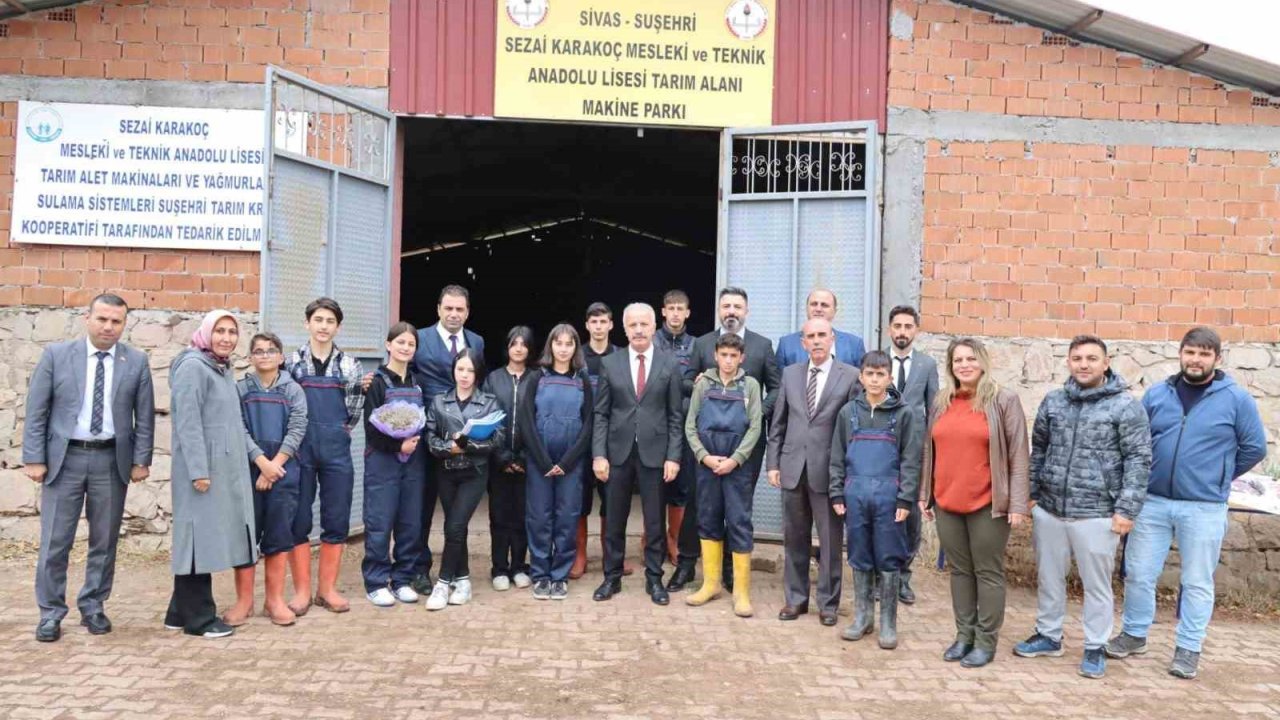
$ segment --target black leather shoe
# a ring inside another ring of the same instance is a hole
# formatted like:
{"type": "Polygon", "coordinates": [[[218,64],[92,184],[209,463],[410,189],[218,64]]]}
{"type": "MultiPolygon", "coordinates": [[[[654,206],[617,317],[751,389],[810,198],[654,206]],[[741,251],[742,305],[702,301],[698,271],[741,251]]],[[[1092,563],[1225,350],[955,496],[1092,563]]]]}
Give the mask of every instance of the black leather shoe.
{"type": "Polygon", "coordinates": [[[967,644],[957,640],[944,651],[943,658],[947,662],[958,662],[965,658],[973,649],[972,644],[967,644]]]}
{"type": "Polygon", "coordinates": [[[112,628],[111,622],[103,612],[99,612],[82,617],[80,624],[88,629],[89,633],[95,635],[103,635],[111,632],[112,628]]]}
{"type": "Polygon", "coordinates": [[[837,616],[835,612],[824,612],[820,612],[820,624],[827,627],[835,626],[837,622],[837,616]]]}
{"type": "Polygon", "coordinates": [[[35,635],[38,642],[54,642],[60,639],[61,635],[60,621],[55,619],[45,619],[38,624],[35,635]]]}
{"type": "Polygon", "coordinates": [[[604,601],[608,600],[621,591],[621,579],[612,579],[606,578],[593,593],[593,600],[598,601],[604,601]]]}
{"type": "Polygon", "coordinates": [[[787,605],[780,610],[777,618],[782,621],[791,621],[795,620],[801,615],[808,614],[808,605],[805,603],[797,606],[787,605]]]}
{"type": "Polygon", "coordinates": [[[648,578],[646,581],[646,592],[651,598],[652,602],[658,605],[664,606],[668,605],[670,600],[668,592],[663,586],[660,579],[653,580],[648,578]]]}
{"type": "Polygon", "coordinates": [[[678,564],[671,578],[666,586],[667,592],[678,592],[684,590],[686,586],[694,581],[695,577],[694,568],[690,565],[678,564]]]}
{"type": "Polygon", "coordinates": [[[975,668],[982,667],[992,662],[995,656],[994,650],[979,648],[974,648],[967,654],[963,658],[960,662],[961,666],[968,668],[975,668]]]}
{"type": "Polygon", "coordinates": [[[421,595],[428,595],[432,592],[434,585],[429,573],[415,576],[410,582],[410,587],[421,595]]]}

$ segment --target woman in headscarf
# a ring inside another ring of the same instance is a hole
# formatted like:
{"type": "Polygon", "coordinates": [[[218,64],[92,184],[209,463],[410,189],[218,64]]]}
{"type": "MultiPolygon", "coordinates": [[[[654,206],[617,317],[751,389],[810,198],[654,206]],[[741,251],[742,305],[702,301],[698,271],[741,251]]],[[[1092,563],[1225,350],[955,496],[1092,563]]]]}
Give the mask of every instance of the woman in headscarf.
{"type": "Polygon", "coordinates": [[[172,472],[171,487],[173,506],[171,568],[174,575],[174,589],[165,621],[166,628],[179,629],[190,635],[216,638],[229,636],[235,631],[218,617],[212,592],[211,573],[252,564],[258,559],[254,534],[254,510],[240,401],[230,361],[240,335],[237,319],[224,309],[208,312],[188,347],[172,361],[170,373],[172,436],[172,472]]]}

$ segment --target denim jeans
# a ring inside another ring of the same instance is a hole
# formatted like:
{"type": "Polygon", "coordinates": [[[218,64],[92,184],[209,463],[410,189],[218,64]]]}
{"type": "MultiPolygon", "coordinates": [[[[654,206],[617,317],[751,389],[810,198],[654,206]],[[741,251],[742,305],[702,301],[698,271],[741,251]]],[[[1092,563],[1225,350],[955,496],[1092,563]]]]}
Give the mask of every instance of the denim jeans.
{"type": "Polygon", "coordinates": [[[1221,545],[1227,526],[1227,504],[1221,503],[1174,500],[1149,494],[1129,538],[1125,554],[1126,574],[1123,631],[1131,636],[1145,638],[1154,619],[1156,582],[1163,569],[1172,541],[1176,540],[1181,558],[1181,613],[1175,636],[1177,647],[1200,653],[1214,606],[1214,572],[1219,561],[1221,545]]]}

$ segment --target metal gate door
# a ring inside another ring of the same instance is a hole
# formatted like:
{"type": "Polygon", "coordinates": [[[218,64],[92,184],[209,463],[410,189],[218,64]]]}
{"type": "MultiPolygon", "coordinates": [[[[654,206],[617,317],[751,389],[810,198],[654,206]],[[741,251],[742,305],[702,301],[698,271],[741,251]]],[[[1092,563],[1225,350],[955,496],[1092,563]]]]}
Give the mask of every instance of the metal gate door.
{"type": "MultiPolygon", "coordinates": [[[[320,296],[331,296],[342,305],[344,320],[336,343],[345,353],[355,356],[370,370],[384,357],[384,335],[389,316],[392,192],[395,127],[394,115],[291,73],[269,66],[266,77],[266,166],[265,239],[261,254],[261,326],[279,335],[289,352],[307,342],[303,312],[307,303],[320,296]]],[[[351,515],[352,530],[362,527],[363,424],[354,424],[352,450],[356,478],[351,515]]],[[[319,531],[318,507],[315,533],[319,531]]]]}
{"type": "MultiPolygon", "coordinates": [[[[749,327],[773,340],[798,330],[805,319],[804,299],[811,287],[829,287],[839,298],[836,326],[860,334],[869,347],[877,347],[879,247],[874,196],[878,136],[874,122],[726,129],[723,142],[722,197],[717,263],[717,283],[745,288],[750,295],[749,327]]],[[[753,516],[756,537],[776,540],[782,536],[781,492],[760,481],[755,492],[753,516]]]]}

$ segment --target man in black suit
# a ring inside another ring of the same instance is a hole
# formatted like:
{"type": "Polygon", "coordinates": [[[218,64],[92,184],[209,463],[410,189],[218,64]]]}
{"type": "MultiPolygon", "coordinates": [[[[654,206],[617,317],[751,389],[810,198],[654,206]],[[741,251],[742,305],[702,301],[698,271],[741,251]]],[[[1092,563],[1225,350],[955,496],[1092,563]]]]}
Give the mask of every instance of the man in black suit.
{"type": "MultiPolygon", "coordinates": [[[[694,381],[707,369],[716,368],[715,349],[716,342],[722,333],[738,334],[744,340],[745,352],[741,367],[746,375],[755,379],[762,389],[764,418],[768,421],[781,384],[781,371],[776,360],[773,344],[769,339],[745,327],[749,311],[747,292],[742,288],[727,286],[718,293],[717,310],[720,327],[700,337],[694,343],[689,367],[684,376],[684,391],[686,396],[691,394],[694,381]]],[[[676,569],[668,586],[669,590],[679,589],[694,579],[694,566],[698,558],[696,492],[689,498],[680,535],[681,545],[681,563],[676,569]]],[[[754,483],[758,479],[763,462],[766,444],[763,437],[748,459],[747,470],[754,483]]],[[[730,559],[726,558],[723,571],[723,584],[726,589],[733,589],[733,575],[730,559]]]]}
{"type": "Polygon", "coordinates": [[[670,597],[662,584],[662,565],[666,552],[662,484],[677,479],[683,448],[682,377],[675,356],[658,351],[652,341],[657,326],[654,308],[643,303],[632,303],[623,312],[623,322],[630,346],[603,358],[595,394],[593,441],[593,472],[600,481],[608,483],[604,569],[605,578],[592,597],[598,601],[608,600],[621,589],[627,522],[634,488],[641,496],[646,542],[644,550],[646,590],[655,604],[667,605],[670,597]]]}

